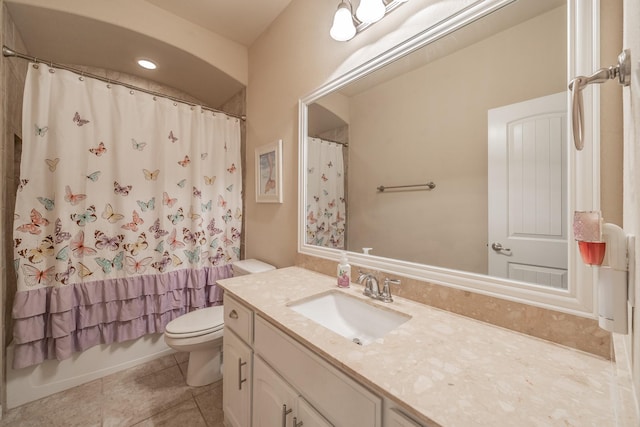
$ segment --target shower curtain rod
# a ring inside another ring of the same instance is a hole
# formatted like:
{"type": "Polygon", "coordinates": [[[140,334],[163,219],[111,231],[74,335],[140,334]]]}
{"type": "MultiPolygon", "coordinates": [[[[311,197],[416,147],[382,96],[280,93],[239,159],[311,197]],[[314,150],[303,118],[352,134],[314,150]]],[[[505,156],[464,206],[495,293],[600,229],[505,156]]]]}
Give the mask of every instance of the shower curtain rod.
{"type": "Polygon", "coordinates": [[[113,83],[127,88],[159,97],[165,98],[175,102],[186,104],[192,106],[199,106],[203,109],[217,113],[221,113],[231,117],[246,121],[246,116],[244,115],[239,116],[206,106],[187,101],[185,100],[142,88],[115,80],[106,78],[101,76],[82,71],[82,70],[32,56],[17,52],[3,45],[2,52],[4,57],[15,57],[38,63],[42,63],[53,68],[63,69],[84,76],[96,79],[108,83],[113,83]]]}

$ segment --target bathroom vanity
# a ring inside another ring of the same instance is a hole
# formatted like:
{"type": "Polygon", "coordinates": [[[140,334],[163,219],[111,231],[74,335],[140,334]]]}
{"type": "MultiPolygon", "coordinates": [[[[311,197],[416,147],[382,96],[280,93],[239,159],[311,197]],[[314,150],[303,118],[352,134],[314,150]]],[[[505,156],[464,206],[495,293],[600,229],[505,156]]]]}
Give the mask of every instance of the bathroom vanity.
{"type": "Polygon", "coordinates": [[[223,403],[226,424],[230,426],[367,426],[378,427],[500,425],[592,425],[605,426],[624,425],[624,421],[616,420],[612,394],[616,377],[613,362],[397,297],[393,303],[385,304],[362,295],[362,287],[353,284],[349,289],[336,289],[334,278],[297,267],[290,267],[270,272],[222,280],[218,282],[225,290],[225,313],[223,403]],[[405,321],[379,337],[361,343],[333,331],[320,319],[313,320],[296,309],[301,303],[338,292],[356,302],[356,306],[371,305],[381,313],[387,311],[406,317],[405,321]]]}

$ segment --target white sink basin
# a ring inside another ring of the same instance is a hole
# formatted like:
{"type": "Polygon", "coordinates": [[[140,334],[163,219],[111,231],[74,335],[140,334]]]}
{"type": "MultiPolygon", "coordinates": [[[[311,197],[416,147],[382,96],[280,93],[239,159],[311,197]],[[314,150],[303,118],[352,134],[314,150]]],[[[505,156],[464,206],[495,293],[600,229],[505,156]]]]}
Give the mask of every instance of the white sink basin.
{"type": "Polygon", "coordinates": [[[319,324],[339,334],[360,345],[366,345],[375,340],[382,337],[410,319],[410,316],[393,310],[379,307],[368,302],[338,291],[333,291],[288,304],[290,308],[319,324]]]}

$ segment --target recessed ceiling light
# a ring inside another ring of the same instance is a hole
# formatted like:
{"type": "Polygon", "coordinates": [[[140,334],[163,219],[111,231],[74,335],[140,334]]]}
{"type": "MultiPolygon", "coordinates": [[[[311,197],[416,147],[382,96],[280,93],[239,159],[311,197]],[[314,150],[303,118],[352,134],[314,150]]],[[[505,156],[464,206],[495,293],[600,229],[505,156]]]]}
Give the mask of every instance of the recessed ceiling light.
{"type": "Polygon", "coordinates": [[[140,66],[146,69],[152,70],[157,68],[157,65],[153,62],[149,60],[143,59],[141,59],[137,61],[140,66]]]}

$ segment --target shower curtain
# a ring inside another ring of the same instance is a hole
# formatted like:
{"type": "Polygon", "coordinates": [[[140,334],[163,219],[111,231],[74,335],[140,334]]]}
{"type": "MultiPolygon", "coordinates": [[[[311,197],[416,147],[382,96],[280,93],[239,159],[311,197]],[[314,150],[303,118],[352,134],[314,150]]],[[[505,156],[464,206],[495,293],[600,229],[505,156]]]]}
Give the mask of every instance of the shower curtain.
{"type": "Polygon", "coordinates": [[[345,234],[346,208],[344,186],[344,175],[343,146],[335,143],[309,137],[307,141],[307,200],[306,243],[313,245],[339,249],[345,249],[345,234]]]}
{"type": "Polygon", "coordinates": [[[242,206],[241,201],[240,128],[238,119],[125,88],[40,64],[30,64],[24,93],[22,161],[14,220],[15,269],[17,276],[17,293],[13,305],[15,354],[14,368],[26,367],[52,358],[63,359],[92,346],[129,340],[151,333],[161,333],[169,321],[191,310],[222,303],[222,292],[214,282],[231,275],[230,262],[239,259],[242,206]]]}

